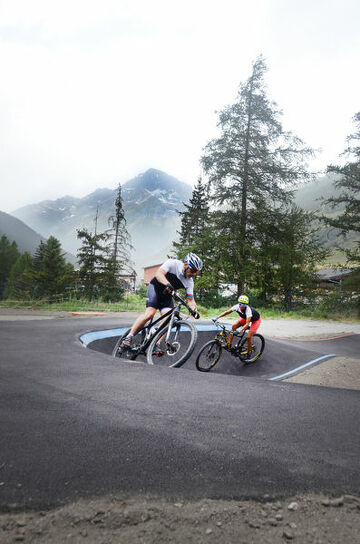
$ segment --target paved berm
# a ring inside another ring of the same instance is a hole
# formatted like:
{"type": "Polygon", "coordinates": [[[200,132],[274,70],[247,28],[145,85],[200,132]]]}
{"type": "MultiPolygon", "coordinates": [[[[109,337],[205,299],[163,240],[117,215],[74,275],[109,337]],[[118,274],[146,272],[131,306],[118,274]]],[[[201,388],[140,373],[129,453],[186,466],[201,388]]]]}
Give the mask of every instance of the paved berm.
{"type": "MultiPolygon", "coordinates": [[[[117,496],[113,495],[91,500],[81,500],[63,507],[47,511],[14,512],[11,505],[6,513],[0,514],[0,541],[4,544],[17,542],[50,543],[100,543],[193,544],[210,544],[221,541],[227,544],[276,543],[286,542],[320,544],[352,544],[358,540],[360,532],[360,496],[344,495],[340,497],[308,494],[291,497],[275,498],[265,495],[255,500],[225,500],[176,501],[170,502],[158,497],[117,496]]],[[[263,321],[260,332],[272,338],[317,339],[360,332],[360,324],[323,321],[277,319],[263,321]]],[[[289,381],[324,386],[360,389],[360,359],[349,359],[345,357],[336,357],[293,377],[289,381]]],[[[0,308],[0,320],[70,318],[68,312],[37,312],[0,308]]],[[[130,323],[136,315],[128,313],[130,323]]],[[[78,319],[88,313],[71,316],[78,319]]],[[[2,484],[0,464],[0,494],[2,484]]],[[[359,465],[359,457],[353,461],[359,465]]]]}

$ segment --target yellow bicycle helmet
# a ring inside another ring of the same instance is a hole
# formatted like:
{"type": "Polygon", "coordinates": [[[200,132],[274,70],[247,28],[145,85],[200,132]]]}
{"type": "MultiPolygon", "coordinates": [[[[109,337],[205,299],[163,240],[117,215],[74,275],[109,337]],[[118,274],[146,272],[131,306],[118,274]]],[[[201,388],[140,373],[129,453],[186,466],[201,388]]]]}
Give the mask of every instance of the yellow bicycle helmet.
{"type": "Polygon", "coordinates": [[[249,300],[248,296],[244,295],[240,295],[242,296],[239,296],[238,301],[240,303],[248,305],[249,304],[249,300]]]}

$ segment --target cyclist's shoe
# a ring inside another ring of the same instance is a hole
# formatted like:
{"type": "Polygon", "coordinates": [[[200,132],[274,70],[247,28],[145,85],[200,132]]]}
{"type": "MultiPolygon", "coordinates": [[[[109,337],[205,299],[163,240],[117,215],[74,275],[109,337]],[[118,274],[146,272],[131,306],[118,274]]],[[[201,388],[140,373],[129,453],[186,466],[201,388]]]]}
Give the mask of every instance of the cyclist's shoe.
{"type": "Polygon", "coordinates": [[[132,337],[127,337],[123,339],[119,347],[122,349],[131,349],[132,337]]]}
{"type": "Polygon", "coordinates": [[[249,364],[253,362],[254,352],[254,350],[249,351],[251,352],[247,352],[241,356],[242,359],[245,364],[249,364]]]}
{"type": "Polygon", "coordinates": [[[163,356],[165,352],[161,349],[160,343],[156,343],[154,348],[153,351],[153,355],[159,357],[163,356]]]}
{"type": "Polygon", "coordinates": [[[247,348],[243,348],[241,352],[241,356],[242,355],[250,354],[254,352],[254,348],[251,348],[250,353],[247,348]]]}

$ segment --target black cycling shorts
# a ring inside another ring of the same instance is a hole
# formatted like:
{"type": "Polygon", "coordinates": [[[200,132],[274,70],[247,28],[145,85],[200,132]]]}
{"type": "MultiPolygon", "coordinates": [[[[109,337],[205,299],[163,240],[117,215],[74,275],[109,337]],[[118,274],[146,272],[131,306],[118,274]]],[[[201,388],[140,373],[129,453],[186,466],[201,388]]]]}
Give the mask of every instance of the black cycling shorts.
{"type": "Polygon", "coordinates": [[[173,297],[169,294],[163,294],[163,290],[165,290],[165,284],[160,292],[156,289],[154,285],[150,283],[147,291],[146,302],[146,307],[152,307],[161,310],[165,308],[174,308],[174,302],[173,297]]]}

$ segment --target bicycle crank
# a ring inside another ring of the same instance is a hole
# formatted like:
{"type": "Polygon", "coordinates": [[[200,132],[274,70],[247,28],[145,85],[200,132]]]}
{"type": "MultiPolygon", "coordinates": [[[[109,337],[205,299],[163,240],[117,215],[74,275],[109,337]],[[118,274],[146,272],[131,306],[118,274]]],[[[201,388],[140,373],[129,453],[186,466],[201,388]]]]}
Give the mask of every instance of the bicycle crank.
{"type": "Polygon", "coordinates": [[[180,347],[181,347],[179,342],[175,341],[176,342],[170,343],[166,342],[166,351],[167,355],[172,356],[173,356],[179,351],[180,347]]]}

